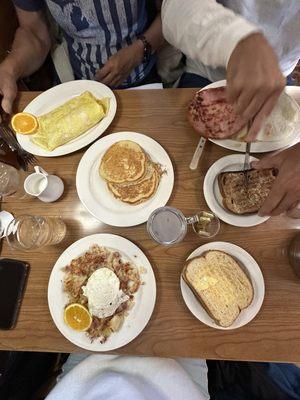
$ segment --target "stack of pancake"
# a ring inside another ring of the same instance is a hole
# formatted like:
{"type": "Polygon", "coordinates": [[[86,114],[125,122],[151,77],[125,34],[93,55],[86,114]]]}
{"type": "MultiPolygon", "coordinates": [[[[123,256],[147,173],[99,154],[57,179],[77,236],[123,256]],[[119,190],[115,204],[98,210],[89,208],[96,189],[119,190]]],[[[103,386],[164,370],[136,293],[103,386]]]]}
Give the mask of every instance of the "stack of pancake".
{"type": "Polygon", "coordinates": [[[127,140],[123,140],[116,143],[109,148],[104,155],[101,161],[99,171],[100,176],[107,182],[107,186],[109,190],[115,197],[123,202],[131,204],[139,204],[147,200],[154,195],[160,182],[161,172],[160,166],[152,161],[149,155],[135,142],[127,140]]]}

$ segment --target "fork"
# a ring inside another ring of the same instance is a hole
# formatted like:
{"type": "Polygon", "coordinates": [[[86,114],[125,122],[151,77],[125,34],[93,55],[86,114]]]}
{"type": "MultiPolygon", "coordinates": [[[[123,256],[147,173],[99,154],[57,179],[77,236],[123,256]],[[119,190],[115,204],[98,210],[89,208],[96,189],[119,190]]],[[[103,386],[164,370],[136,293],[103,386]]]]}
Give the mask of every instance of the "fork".
{"type": "Polygon", "coordinates": [[[20,145],[17,140],[14,133],[12,131],[9,126],[8,126],[4,123],[0,123],[0,130],[3,138],[7,143],[11,149],[11,150],[16,151],[19,158],[20,163],[21,161],[21,165],[26,171],[28,168],[28,164],[32,165],[36,165],[37,161],[36,157],[33,155],[24,150],[20,145]]]}
{"type": "MultiPolygon", "coordinates": [[[[246,188],[248,186],[249,181],[248,172],[250,168],[250,158],[251,146],[251,142],[247,142],[246,146],[244,162],[243,169],[245,181],[246,188]]],[[[248,134],[253,122],[253,119],[250,119],[247,124],[247,136],[248,134]]]]}

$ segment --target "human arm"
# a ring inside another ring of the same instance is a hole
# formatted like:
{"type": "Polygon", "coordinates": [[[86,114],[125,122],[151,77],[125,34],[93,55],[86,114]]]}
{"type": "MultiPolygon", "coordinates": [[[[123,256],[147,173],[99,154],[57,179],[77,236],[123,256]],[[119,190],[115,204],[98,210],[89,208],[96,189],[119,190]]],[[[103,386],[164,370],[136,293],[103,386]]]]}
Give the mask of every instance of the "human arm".
{"type": "Polygon", "coordinates": [[[26,11],[16,7],[17,14],[19,22],[19,26],[16,32],[11,51],[5,59],[0,65],[0,93],[3,97],[1,104],[4,112],[11,113],[12,109],[12,105],[17,93],[17,83],[18,79],[29,75],[36,71],[43,63],[50,49],[51,42],[47,25],[42,11],[26,11]]]}
{"type": "Polygon", "coordinates": [[[162,8],[162,17],[163,33],[167,40],[190,58],[213,68],[222,67],[227,68],[227,77],[228,99],[235,107],[237,113],[247,120],[254,118],[248,139],[254,140],[264,117],[270,113],[285,85],[285,81],[280,70],[274,51],[260,32],[260,29],[221,5],[214,0],[190,0],[186,3],[179,0],[164,0],[162,8]]]}
{"type": "Polygon", "coordinates": [[[260,161],[251,163],[255,169],[275,168],[278,170],[278,174],[269,195],[265,201],[259,213],[261,215],[268,215],[275,216],[291,210],[300,202],[300,143],[288,149],[275,154],[270,155],[263,158],[260,161]]]}
{"type": "MultiPolygon", "coordinates": [[[[95,79],[109,86],[115,87],[120,85],[130,74],[135,67],[142,63],[144,55],[144,46],[141,40],[137,39],[130,45],[123,48],[109,58],[104,66],[96,72],[95,79]]],[[[164,41],[162,33],[161,15],[159,12],[150,27],[142,34],[151,45],[153,53],[163,45],[164,41]]]]}

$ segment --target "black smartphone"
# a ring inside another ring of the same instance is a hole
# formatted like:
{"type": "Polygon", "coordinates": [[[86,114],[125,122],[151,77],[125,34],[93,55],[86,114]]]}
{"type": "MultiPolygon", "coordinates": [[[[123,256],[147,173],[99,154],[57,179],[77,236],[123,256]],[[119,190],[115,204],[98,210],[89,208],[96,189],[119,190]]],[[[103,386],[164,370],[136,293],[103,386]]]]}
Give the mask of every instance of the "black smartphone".
{"type": "Polygon", "coordinates": [[[0,262],[0,329],[7,330],[13,328],[16,323],[20,307],[24,292],[29,271],[29,263],[11,259],[1,259],[0,262]]]}

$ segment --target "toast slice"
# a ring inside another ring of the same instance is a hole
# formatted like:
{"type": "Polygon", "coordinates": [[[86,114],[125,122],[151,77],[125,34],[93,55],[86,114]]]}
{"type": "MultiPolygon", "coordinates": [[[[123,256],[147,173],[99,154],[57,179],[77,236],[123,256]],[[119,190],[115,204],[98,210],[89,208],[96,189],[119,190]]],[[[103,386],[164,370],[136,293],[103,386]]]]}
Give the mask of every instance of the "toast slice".
{"type": "Polygon", "coordinates": [[[219,188],[223,199],[223,206],[228,210],[239,215],[258,212],[269,194],[277,174],[276,170],[272,169],[256,170],[253,169],[248,171],[248,185],[245,184],[245,174],[243,171],[225,172],[219,174],[218,179],[219,188]]]}
{"type": "Polygon", "coordinates": [[[231,326],[242,310],[246,308],[251,304],[254,294],[253,288],[250,280],[235,259],[227,253],[216,250],[210,250],[202,255],[189,260],[186,264],[182,273],[182,277],[205,309],[218,325],[225,327],[231,326]]]}

